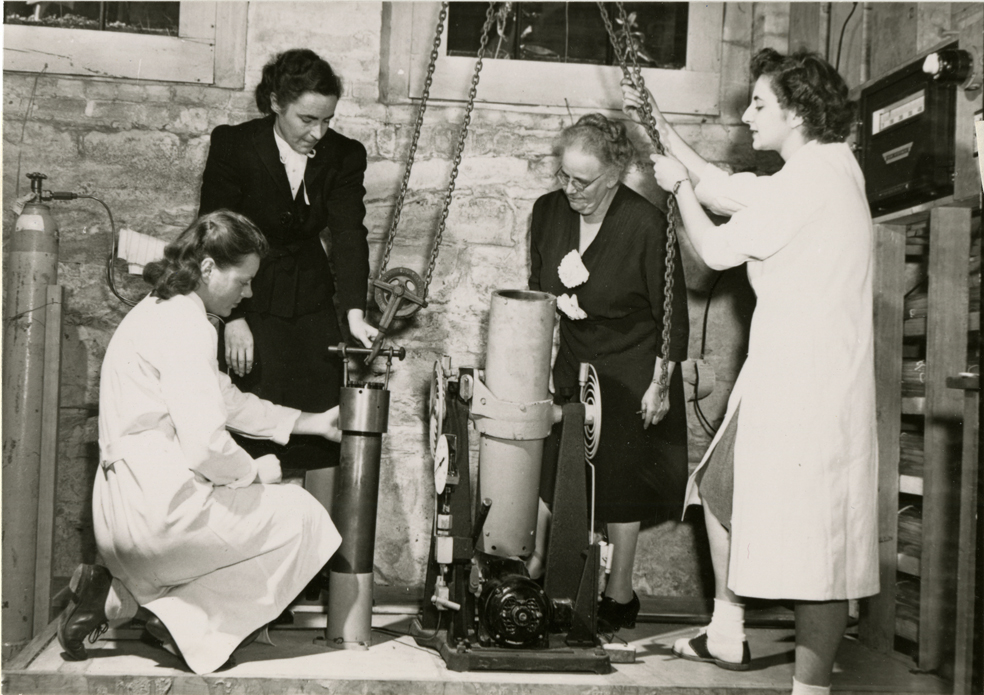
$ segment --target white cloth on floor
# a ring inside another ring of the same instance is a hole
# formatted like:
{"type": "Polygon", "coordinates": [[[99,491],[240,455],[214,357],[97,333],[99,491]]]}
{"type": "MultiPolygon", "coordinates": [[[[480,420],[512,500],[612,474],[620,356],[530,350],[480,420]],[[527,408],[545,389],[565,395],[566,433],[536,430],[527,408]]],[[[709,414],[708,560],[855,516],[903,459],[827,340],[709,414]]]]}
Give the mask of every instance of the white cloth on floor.
{"type": "Polygon", "coordinates": [[[102,465],[96,475],[93,499],[94,526],[98,550],[112,574],[123,582],[141,604],[163,620],[189,666],[198,674],[216,670],[249,633],[278,617],[338,548],[341,540],[325,508],[303,488],[292,485],[240,484],[257,469],[254,460],[230,437],[227,427],[251,436],[285,443],[300,413],[240,392],[218,368],[216,356],[217,337],[200,298],[193,293],[162,300],[146,297],[124,318],[109,344],[101,372],[99,426],[102,465]]]}

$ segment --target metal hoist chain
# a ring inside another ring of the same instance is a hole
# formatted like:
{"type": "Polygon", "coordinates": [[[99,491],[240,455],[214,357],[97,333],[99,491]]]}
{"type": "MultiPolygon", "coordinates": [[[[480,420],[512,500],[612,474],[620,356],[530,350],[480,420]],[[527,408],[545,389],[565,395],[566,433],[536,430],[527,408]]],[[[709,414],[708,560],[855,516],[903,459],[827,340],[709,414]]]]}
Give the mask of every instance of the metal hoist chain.
{"type": "Polygon", "coordinates": [[[426,299],[428,290],[436,263],[451,204],[456,179],[461,161],[478,87],[485,49],[487,45],[491,27],[496,17],[496,2],[489,2],[485,21],[483,25],[478,53],[461,128],[453,159],[453,163],[445,196],[441,218],[435,238],[428,267],[424,279],[423,298],[426,299]]]}
{"type": "MultiPolygon", "coordinates": [[[[453,158],[453,163],[443,205],[443,211],[433,244],[421,292],[422,297],[426,299],[446,225],[453,193],[476,97],[484,55],[492,25],[496,18],[495,3],[490,1],[483,27],[475,67],[467,100],[462,125],[453,158]]],[[[379,278],[387,268],[402,211],[429,96],[448,11],[448,2],[442,2],[424,85],[400,192],[388,236],[383,258],[378,274],[379,278]]]]}
{"type": "Polygon", "coordinates": [[[400,220],[405,199],[408,189],[411,172],[427,106],[431,87],[441,44],[441,40],[448,11],[448,2],[442,2],[423,89],[420,104],[415,123],[400,192],[398,196],[391,225],[389,230],[383,258],[377,276],[381,276],[387,267],[392,249],[395,241],[397,227],[400,220]]]}
{"type": "MultiPolygon", "coordinates": [[[[665,148],[662,143],[651,105],[648,99],[645,84],[633,48],[634,41],[629,28],[629,20],[622,2],[615,2],[618,9],[625,41],[624,53],[603,1],[597,4],[617,58],[624,75],[630,80],[642,96],[643,124],[657,154],[665,155],[665,148]],[[631,70],[628,65],[630,60],[632,64],[631,70]]],[[[673,309],[674,275],[677,244],[676,222],[678,215],[676,200],[672,192],[667,199],[667,221],[665,259],[663,317],[661,356],[662,360],[659,379],[662,403],[668,398],[668,372],[671,324],[673,309]]]]}

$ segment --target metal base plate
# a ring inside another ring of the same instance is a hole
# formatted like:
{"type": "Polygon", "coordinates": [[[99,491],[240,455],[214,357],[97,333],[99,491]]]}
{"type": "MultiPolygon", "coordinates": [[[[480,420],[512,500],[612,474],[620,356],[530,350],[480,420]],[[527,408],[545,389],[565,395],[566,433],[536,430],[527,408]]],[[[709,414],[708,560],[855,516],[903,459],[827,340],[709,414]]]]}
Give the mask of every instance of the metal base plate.
{"type": "Polygon", "coordinates": [[[601,646],[589,647],[572,647],[565,644],[563,635],[550,635],[549,647],[541,649],[511,649],[476,645],[453,647],[446,642],[447,632],[443,630],[430,638],[416,637],[418,644],[437,650],[445,662],[449,670],[457,672],[478,671],[570,672],[589,672],[599,674],[612,673],[611,657],[601,646]]]}

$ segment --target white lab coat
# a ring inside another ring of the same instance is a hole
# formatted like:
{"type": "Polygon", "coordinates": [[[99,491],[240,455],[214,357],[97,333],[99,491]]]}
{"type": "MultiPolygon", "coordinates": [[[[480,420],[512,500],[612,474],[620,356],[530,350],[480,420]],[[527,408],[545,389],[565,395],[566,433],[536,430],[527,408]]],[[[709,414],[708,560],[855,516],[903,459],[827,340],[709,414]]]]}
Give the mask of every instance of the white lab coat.
{"type": "MultiPolygon", "coordinates": [[[[757,300],[750,328],[748,354],[729,400],[725,421],[701,463],[702,467],[740,403],[741,407],[735,446],[734,491],[729,588],[740,596],[808,600],[838,600],[872,595],[879,590],[877,555],[877,452],[873,350],[872,278],[873,233],[862,173],[847,145],[810,142],[794,153],[779,172],[767,178],[745,174],[729,175],[708,164],[696,191],[702,204],[732,219],[709,233],[703,247],[703,259],[711,268],[724,269],[745,263],[757,300]]],[[[694,473],[688,486],[688,503],[699,503],[694,473]]]]}
{"type": "Polygon", "coordinates": [[[149,296],[138,304],[122,321],[109,344],[101,371],[99,426],[101,465],[96,475],[93,499],[96,543],[105,564],[136,598],[164,622],[189,666],[198,674],[216,670],[248,634],[277,617],[323,566],[340,544],[340,538],[325,508],[300,486],[255,483],[256,463],[229,435],[227,427],[251,436],[285,443],[300,412],[240,392],[218,368],[216,358],[217,335],[196,293],[161,301],[149,296]]]}

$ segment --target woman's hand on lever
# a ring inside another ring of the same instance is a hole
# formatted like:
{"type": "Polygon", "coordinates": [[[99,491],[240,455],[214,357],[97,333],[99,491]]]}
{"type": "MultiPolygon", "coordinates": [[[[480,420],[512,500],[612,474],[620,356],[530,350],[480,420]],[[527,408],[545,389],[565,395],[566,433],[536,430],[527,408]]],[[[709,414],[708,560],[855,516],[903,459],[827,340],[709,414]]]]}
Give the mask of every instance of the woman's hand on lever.
{"type": "Polygon", "coordinates": [[[242,377],[249,373],[253,367],[254,357],[254,342],[252,333],[244,317],[225,322],[224,329],[225,360],[228,367],[232,369],[235,374],[242,377]]]}
{"type": "Polygon", "coordinates": [[[644,429],[648,429],[649,425],[654,425],[661,421],[665,416],[669,409],[669,400],[661,398],[662,389],[657,381],[653,381],[649,386],[642,399],[640,412],[642,419],[644,429]]]}
{"type": "Polygon", "coordinates": [[[365,347],[371,347],[378,333],[378,329],[372,326],[365,321],[364,311],[358,309],[350,309],[347,313],[347,319],[349,328],[351,335],[365,347]]]}

